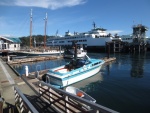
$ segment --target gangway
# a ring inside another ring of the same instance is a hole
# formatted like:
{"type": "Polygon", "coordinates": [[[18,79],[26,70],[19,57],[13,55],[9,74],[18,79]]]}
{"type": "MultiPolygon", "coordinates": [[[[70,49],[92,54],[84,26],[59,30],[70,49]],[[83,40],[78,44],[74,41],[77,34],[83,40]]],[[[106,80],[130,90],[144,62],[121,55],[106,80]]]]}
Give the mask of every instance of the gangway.
{"type": "MultiPolygon", "coordinates": [[[[39,81],[36,83],[38,86],[36,90],[38,90],[38,98],[42,100],[41,104],[46,103],[45,110],[47,106],[53,110],[53,112],[60,113],[95,113],[118,113],[118,112],[111,109],[103,106],[96,103],[91,102],[75,95],[69,93],[64,90],[60,89],[58,89],[49,84],[46,83],[42,81],[39,81]]],[[[38,113],[39,108],[40,107],[36,108],[36,102],[31,102],[26,98],[17,87],[14,87],[15,93],[16,103],[17,105],[19,101],[20,108],[22,111],[22,108],[28,112],[29,113],[38,113]],[[34,104],[32,105],[31,103],[32,103],[34,104]],[[24,106],[26,107],[23,107],[24,106]]]]}

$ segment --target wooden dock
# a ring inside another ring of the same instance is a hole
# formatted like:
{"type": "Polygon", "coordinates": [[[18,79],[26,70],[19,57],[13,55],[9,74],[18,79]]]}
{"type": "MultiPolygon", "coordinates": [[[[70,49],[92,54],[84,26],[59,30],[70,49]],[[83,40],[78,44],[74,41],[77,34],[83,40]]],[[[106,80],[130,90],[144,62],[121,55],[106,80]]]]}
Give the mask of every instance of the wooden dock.
{"type": "MultiPolygon", "coordinates": [[[[34,72],[30,72],[28,77],[31,78],[36,78],[37,77],[41,80],[42,80],[42,76],[47,73],[49,69],[45,69],[45,70],[36,71],[34,72]]],[[[38,61],[38,59],[36,60],[35,60],[34,59],[37,59],[35,58],[33,59],[31,60],[29,60],[31,59],[27,60],[23,61],[25,60],[18,62],[20,61],[13,61],[7,62],[10,67],[15,71],[12,67],[11,65],[15,64],[13,65],[20,64],[20,62],[23,63],[27,63],[25,61],[31,62],[29,61],[33,62],[34,61],[32,60],[36,61],[38,61]]],[[[105,57],[100,59],[105,61],[105,63],[111,62],[116,60],[116,58],[115,57],[111,57],[109,58],[105,57]]],[[[41,61],[45,60],[45,58],[43,58],[39,57],[39,60],[40,61],[41,61]],[[40,58],[41,58],[41,59],[40,60],[40,58]]],[[[51,59],[46,58],[46,59],[47,60],[53,60],[50,58],[51,59]]],[[[25,74],[24,74],[20,76],[25,76],[25,74]]]]}
{"type": "Polygon", "coordinates": [[[42,61],[51,60],[60,59],[64,57],[62,56],[39,56],[31,58],[15,59],[11,60],[6,63],[11,64],[18,64],[30,62],[35,62],[42,61]]]}
{"type": "MultiPolygon", "coordinates": [[[[30,72],[28,78],[36,78],[37,77],[41,80],[42,80],[42,76],[47,73],[49,69],[44,69],[46,70],[42,70],[34,72],[30,72]]],[[[105,63],[111,62],[116,60],[116,58],[114,57],[109,58],[105,57],[104,58],[100,58],[105,61],[105,63]]],[[[21,75],[24,76],[25,76],[25,74],[21,75]]]]}
{"type": "Polygon", "coordinates": [[[115,61],[117,59],[114,57],[109,57],[111,58],[105,57],[104,58],[100,58],[106,62],[104,63],[115,61]]]}

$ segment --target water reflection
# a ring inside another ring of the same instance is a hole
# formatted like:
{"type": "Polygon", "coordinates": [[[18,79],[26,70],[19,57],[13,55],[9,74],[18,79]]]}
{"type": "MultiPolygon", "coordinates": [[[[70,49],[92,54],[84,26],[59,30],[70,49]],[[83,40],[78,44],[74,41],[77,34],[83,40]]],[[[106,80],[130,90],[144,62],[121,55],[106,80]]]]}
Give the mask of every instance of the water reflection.
{"type": "Polygon", "coordinates": [[[132,55],[131,66],[131,72],[130,73],[131,77],[140,78],[142,78],[143,77],[144,69],[145,60],[146,54],[134,54],[132,55]]]}
{"type": "Polygon", "coordinates": [[[20,75],[25,74],[25,66],[28,66],[29,70],[29,73],[37,71],[49,69],[62,65],[63,65],[69,60],[60,59],[58,60],[52,60],[48,61],[36,62],[27,63],[19,64],[15,64],[11,65],[20,75]]]}
{"type": "Polygon", "coordinates": [[[74,84],[71,84],[75,87],[77,87],[86,92],[96,91],[94,90],[96,90],[95,86],[96,88],[96,84],[98,84],[103,81],[103,77],[101,72],[98,72],[97,74],[91,77],[81,81],[82,82],[78,82],[74,84]]]}

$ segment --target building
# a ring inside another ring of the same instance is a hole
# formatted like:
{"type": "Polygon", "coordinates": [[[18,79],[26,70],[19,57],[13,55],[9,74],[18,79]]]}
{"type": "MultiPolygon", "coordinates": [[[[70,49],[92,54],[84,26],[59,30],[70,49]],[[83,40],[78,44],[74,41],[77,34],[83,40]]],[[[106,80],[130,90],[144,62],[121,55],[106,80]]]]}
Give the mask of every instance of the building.
{"type": "Polygon", "coordinates": [[[9,51],[20,50],[20,46],[21,40],[19,38],[15,38],[9,37],[0,36],[0,51],[5,51],[3,50],[7,51],[5,50],[9,51]]]}

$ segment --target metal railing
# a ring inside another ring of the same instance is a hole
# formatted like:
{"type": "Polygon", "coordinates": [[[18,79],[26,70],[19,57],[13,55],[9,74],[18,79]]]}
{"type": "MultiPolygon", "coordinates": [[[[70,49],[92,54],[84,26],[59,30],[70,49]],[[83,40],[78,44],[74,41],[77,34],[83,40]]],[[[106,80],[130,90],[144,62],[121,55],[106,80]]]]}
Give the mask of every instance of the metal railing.
{"type": "Polygon", "coordinates": [[[49,102],[49,105],[55,108],[58,112],[65,113],[78,113],[80,112],[84,113],[82,112],[91,113],[118,113],[118,112],[103,106],[89,101],[75,95],[69,93],[63,90],[59,89],[56,88],[49,84],[44,83],[43,81],[39,81],[39,91],[40,97],[42,97],[48,104],[49,102]]]}
{"type": "Polygon", "coordinates": [[[20,112],[23,113],[39,113],[34,107],[28,100],[20,90],[15,86],[14,85],[15,99],[15,103],[16,107],[19,107],[20,112]]]}

